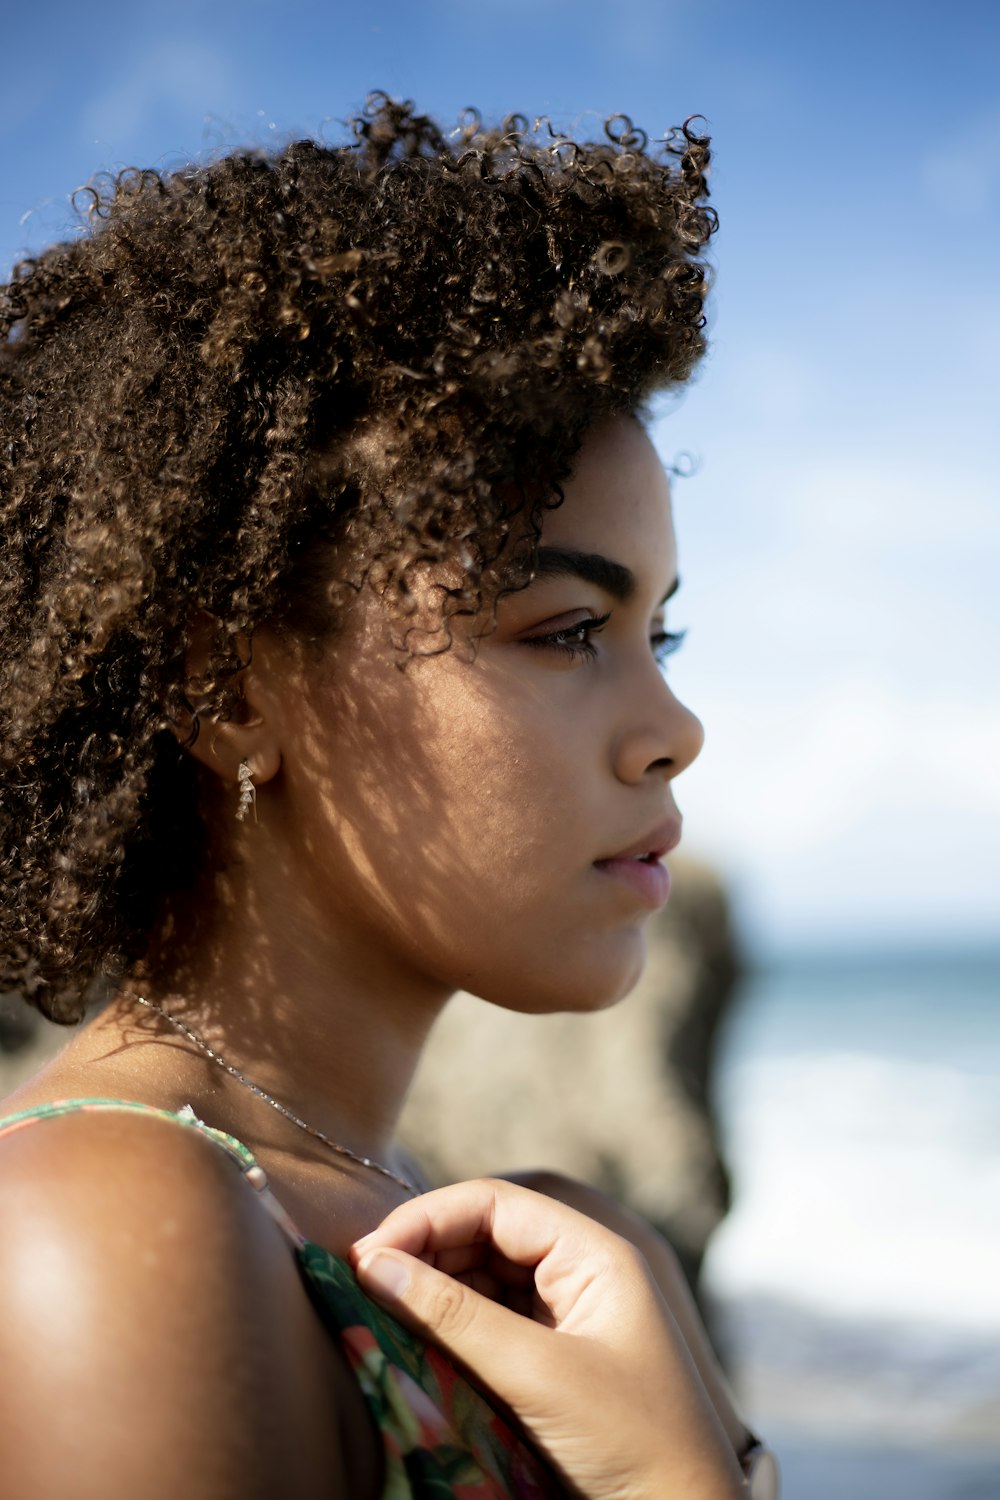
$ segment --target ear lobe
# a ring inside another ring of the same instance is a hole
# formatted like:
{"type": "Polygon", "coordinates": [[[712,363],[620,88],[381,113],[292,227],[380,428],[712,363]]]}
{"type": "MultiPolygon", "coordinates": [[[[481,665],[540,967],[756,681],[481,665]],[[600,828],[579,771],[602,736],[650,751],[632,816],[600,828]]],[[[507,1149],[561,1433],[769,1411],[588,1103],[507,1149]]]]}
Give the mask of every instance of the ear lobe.
{"type": "MultiPolygon", "coordinates": [[[[238,785],[240,764],[247,762],[255,784],[260,786],[276,775],[281,763],[280,746],[266,710],[254,701],[258,696],[250,637],[238,637],[236,644],[242,664],[229,680],[231,709],[227,717],[200,709],[197,705],[171,726],[176,737],[193,757],[225,782],[238,785]]],[[[185,658],[186,678],[191,683],[203,682],[212,675],[212,661],[218,657],[218,634],[216,617],[201,609],[190,625],[190,642],[185,658]]]]}
{"type": "Polygon", "coordinates": [[[245,724],[236,719],[194,716],[199,730],[193,740],[185,740],[179,729],[175,731],[185,744],[188,753],[227,784],[238,786],[240,764],[247,763],[255,785],[263,785],[276,775],[281,766],[281,754],[277,739],[265,716],[258,714],[245,724]]]}

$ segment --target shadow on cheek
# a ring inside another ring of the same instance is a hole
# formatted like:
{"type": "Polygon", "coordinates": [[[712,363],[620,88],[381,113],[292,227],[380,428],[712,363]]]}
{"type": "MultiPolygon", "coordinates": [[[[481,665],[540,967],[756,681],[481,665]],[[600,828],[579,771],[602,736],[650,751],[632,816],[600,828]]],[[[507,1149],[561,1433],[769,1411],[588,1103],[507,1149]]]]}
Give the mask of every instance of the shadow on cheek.
{"type": "Polygon", "coordinates": [[[477,781],[477,757],[467,704],[447,667],[437,658],[413,661],[403,670],[383,663],[367,671],[360,660],[335,683],[303,699],[298,778],[308,789],[310,812],[305,821],[305,858],[326,860],[332,847],[338,852],[342,869],[354,872],[370,894],[402,921],[417,911],[427,917],[449,911],[456,883],[474,875],[464,856],[477,781]]]}

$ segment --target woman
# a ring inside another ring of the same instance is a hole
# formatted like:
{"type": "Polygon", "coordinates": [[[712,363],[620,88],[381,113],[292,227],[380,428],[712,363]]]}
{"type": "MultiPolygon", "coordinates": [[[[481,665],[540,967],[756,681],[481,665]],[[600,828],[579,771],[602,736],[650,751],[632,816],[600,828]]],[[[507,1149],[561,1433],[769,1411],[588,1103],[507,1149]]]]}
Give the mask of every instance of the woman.
{"type": "MultiPolygon", "coordinates": [[[[0,1134],[0,1347],[7,1372],[3,1493],[61,1496],[537,1495],[598,1488],[534,1433],[363,1296],[345,1262],[353,1245],[420,1190],[419,1173],[392,1146],[393,1126],[430,1023],[456,988],[532,1011],[602,1008],[628,992],[643,962],[642,921],[668,894],[663,856],[681,836],[670,783],[699,752],[702,729],[663,684],[658,662],[676,643],[663,614],[678,579],[666,481],[637,416],[650,390],[684,380],[702,348],[707,143],[686,127],[654,154],[625,120],[598,145],[539,139],[517,118],[493,132],[473,121],[451,142],[410,106],[375,97],[341,149],[300,141],[276,157],[241,153],[166,177],[130,172],[90,198],[91,232],[18,268],[2,299],[0,489],[5,537],[0,615],[1,982],[67,1024],[105,1000],[56,1060],[6,1103],[0,1134]]],[[[663,1417],[669,1472],[689,1497],[740,1494],[743,1430],[704,1354],[701,1378],[672,1332],[663,1347],[678,1404],[663,1417]]],[[[666,1250],[661,1291],[684,1322],[666,1250]]]]}

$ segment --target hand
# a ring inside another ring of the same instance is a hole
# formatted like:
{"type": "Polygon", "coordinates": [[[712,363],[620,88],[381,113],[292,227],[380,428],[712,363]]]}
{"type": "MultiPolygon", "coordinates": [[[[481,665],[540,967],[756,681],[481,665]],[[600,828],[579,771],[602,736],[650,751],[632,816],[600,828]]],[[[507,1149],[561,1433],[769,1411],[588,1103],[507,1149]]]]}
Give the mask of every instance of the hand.
{"type": "Polygon", "coordinates": [[[506,1180],[534,1189],[575,1209],[632,1243],[640,1252],[684,1339],[706,1391],[713,1403],[732,1447],[739,1455],[748,1452],[756,1438],[738,1413],[737,1404],[706,1333],[697,1308],[676,1256],[667,1241],[640,1216],[598,1189],[557,1172],[533,1170],[504,1176],[506,1180]]]}
{"type": "Polygon", "coordinates": [[[632,1244],[563,1203],[505,1181],[486,1179],[433,1191],[394,1210],[375,1231],[352,1247],[351,1257],[362,1289],[403,1323],[443,1349],[512,1410],[528,1434],[575,1492],[589,1500],[735,1500],[746,1493],[736,1456],[677,1325],[640,1252],[632,1244]]]}

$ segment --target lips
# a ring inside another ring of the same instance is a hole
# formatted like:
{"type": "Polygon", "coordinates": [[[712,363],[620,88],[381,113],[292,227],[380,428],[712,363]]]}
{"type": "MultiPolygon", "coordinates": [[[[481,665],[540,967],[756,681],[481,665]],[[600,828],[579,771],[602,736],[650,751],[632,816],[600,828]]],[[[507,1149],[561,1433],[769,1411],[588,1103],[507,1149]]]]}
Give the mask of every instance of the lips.
{"type": "Polygon", "coordinates": [[[677,846],[681,840],[682,820],[676,817],[664,821],[627,847],[596,861],[597,865],[626,860],[644,860],[655,863],[677,846]]]}
{"type": "Polygon", "coordinates": [[[669,898],[671,882],[669,871],[661,861],[664,855],[677,846],[681,836],[681,820],[677,818],[665,821],[629,846],[611,856],[594,861],[595,869],[626,887],[652,910],[661,907],[669,898]]]}

